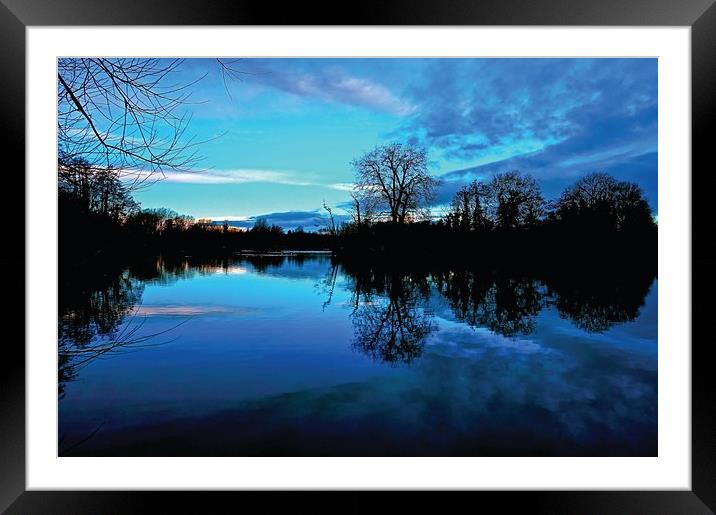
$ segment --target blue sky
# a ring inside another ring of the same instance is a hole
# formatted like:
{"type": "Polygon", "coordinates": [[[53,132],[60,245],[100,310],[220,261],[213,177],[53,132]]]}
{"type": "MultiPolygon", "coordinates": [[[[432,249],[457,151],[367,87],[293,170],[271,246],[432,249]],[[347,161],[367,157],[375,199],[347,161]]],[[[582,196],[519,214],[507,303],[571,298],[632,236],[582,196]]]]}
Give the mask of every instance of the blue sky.
{"type": "Polygon", "coordinates": [[[241,71],[240,79],[224,83],[215,60],[193,59],[184,62],[178,80],[191,80],[207,73],[193,88],[189,133],[201,142],[202,161],[196,170],[172,174],[135,195],[144,207],[167,207],[192,216],[251,220],[263,214],[287,227],[319,223],[323,200],[340,211],[353,178],[350,161],[378,144],[394,141],[422,144],[428,148],[433,176],[443,179],[435,204],[446,203],[463,183],[515,169],[535,175],[547,198],[554,198],[562,189],[590,171],[607,171],[618,178],[636,182],[644,189],[653,211],[657,213],[657,59],[240,59],[231,66],[241,71]]]}

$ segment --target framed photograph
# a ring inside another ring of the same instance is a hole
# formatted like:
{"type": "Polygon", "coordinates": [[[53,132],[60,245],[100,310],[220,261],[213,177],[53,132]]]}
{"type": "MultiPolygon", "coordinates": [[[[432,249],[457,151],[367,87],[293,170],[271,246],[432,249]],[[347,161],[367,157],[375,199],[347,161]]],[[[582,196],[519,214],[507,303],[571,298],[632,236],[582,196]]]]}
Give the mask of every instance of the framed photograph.
{"type": "Polygon", "coordinates": [[[643,5],[635,0],[596,8],[588,2],[517,2],[362,6],[348,20],[305,6],[280,12],[219,2],[207,8],[162,0],[154,3],[26,2],[2,0],[3,118],[9,127],[6,154],[19,157],[9,191],[24,189],[24,224],[7,224],[15,243],[4,262],[17,286],[25,269],[25,349],[12,348],[3,387],[2,507],[12,513],[146,511],[178,490],[212,490],[180,499],[178,510],[194,511],[229,496],[260,496],[262,504],[307,499],[301,491],[340,491],[359,502],[376,490],[469,492],[518,508],[553,513],[712,513],[716,507],[713,408],[704,323],[714,264],[705,162],[716,84],[716,9],[709,0],[643,5]]]}

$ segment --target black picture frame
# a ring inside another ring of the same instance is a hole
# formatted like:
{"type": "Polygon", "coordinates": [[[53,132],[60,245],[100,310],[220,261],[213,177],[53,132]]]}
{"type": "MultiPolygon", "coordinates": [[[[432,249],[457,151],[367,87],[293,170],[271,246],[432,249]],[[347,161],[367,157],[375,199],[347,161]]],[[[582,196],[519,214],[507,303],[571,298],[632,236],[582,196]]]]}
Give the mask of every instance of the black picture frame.
{"type": "MultiPolygon", "coordinates": [[[[712,343],[706,329],[711,306],[709,293],[716,285],[716,246],[712,230],[714,218],[708,198],[713,172],[708,167],[712,143],[708,129],[713,125],[716,103],[716,0],[504,0],[486,2],[472,0],[435,1],[394,0],[390,2],[365,1],[353,4],[270,3],[224,0],[202,3],[185,0],[0,0],[0,51],[2,66],[0,76],[0,122],[4,135],[0,142],[6,160],[5,191],[24,192],[24,166],[25,130],[25,29],[32,25],[494,25],[691,26],[692,120],[692,339],[691,343],[692,367],[692,489],[688,491],[578,491],[474,492],[450,493],[449,500],[478,507],[496,503],[507,508],[543,513],[713,513],[716,509],[716,403],[712,400],[716,387],[708,352],[712,343]]],[[[0,378],[0,508],[10,513],[122,513],[145,512],[208,512],[222,506],[258,506],[260,511],[275,512],[278,504],[335,511],[373,509],[385,496],[376,492],[347,492],[327,497],[322,493],[300,492],[122,492],[25,491],[25,366],[24,331],[17,322],[31,306],[15,301],[15,309],[7,308],[3,314],[9,326],[18,327],[18,338],[4,338],[4,365],[0,378]]],[[[16,252],[3,252],[0,259],[6,270],[25,270],[25,226],[14,221],[3,228],[16,252]]],[[[439,494],[427,499],[424,491],[401,494],[402,509],[414,504],[424,508],[429,501],[437,502],[445,509],[446,495],[439,494]]],[[[24,277],[18,273],[5,279],[6,289],[24,300],[24,277]]],[[[13,211],[24,210],[24,195],[12,194],[19,204],[13,211]]],[[[689,173],[689,170],[672,170],[668,173],[689,173]]]]}

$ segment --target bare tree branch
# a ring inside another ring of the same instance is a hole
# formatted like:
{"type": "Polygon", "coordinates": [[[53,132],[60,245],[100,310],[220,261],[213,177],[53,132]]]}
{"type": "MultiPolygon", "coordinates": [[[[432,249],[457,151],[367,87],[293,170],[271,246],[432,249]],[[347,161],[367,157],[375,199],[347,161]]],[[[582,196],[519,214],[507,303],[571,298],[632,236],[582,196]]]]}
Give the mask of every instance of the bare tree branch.
{"type": "MultiPolygon", "coordinates": [[[[194,168],[201,159],[198,153],[198,146],[203,143],[186,134],[191,117],[186,107],[191,104],[191,87],[206,77],[207,72],[193,80],[175,81],[175,75],[181,71],[183,59],[111,58],[64,58],[58,60],[58,144],[61,163],[82,160],[94,166],[117,170],[122,175],[131,191],[163,178],[166,170],[194,168]]],[[[241,71],[232,66],[232,61],[217,59],[226,86],[227,78],[240,79],[241,71]]]]}
{"type": "Polygon", "coordinates": [[[425,149],[412,146],[404,146],[398,142],[378,147],[352,162],[356,175],[355,193],[364,199],[373,198],[372,206],[378,208],[394,223],[405,223],[408,219],[417,217],[432,199],[437,182],[429,173],[427,167],[428,159],[425,149]]]}

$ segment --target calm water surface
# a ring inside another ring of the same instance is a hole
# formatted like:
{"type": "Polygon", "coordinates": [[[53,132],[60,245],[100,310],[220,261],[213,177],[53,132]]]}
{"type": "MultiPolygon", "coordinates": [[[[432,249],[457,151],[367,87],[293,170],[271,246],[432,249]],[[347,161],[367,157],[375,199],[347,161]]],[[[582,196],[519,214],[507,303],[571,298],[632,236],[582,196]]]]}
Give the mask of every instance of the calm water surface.
{"type": "Polygon", "coordinates": [[[327,254],[292,257],[265,256],[208,262],[195,260],[159,261],[94,277],[70,278],[61,289],[59,360],[59,449],[61,455],[232,455],[337,455],[341,456],[514,455],[653,455],[657,454],[657,283],[649,274],[584,271],[577,279],[549,273],[523,274],[485,270],[431,270],[408,274],[356,269],[333,261],[327,254]]]}

